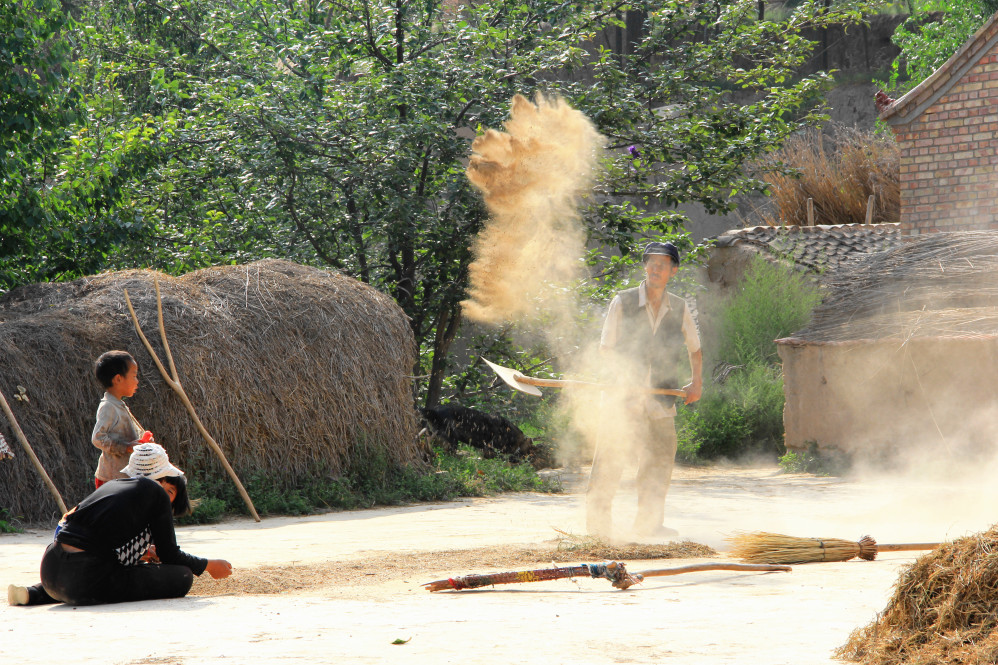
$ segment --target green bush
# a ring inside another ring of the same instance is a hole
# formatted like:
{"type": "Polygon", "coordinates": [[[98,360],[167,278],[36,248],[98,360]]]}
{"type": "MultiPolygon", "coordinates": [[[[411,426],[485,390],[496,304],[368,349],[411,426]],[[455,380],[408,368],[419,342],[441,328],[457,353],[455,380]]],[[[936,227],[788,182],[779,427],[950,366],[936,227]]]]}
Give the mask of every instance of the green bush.
{"type": "Polygon", "coordinates": [[[715,349],[705,347],[714,365],[727,364],[732,366],[725,379],[707,383],[701,401],[689,407],[680,406],[677,415],[679,446],[677,457],[681,462],[691,464],[722,457],[734,459],[747,455],[770,455],[775,458],[785,453],[783,418],[784,398],[782,373],[774,340],[792,333],[805,325],[813,308],[820,300],[820,289],[808,277],[782,265],[757,257],[752,261],[736,294],[725,304],[720,313],[720,341],[715,349]]]}
{"type": "Polygon", "coordinates": [[[773,365],[778,364],[779,360],[774,340],[788,335],[804,326],[809,319],[811,312],[821,299],[819,287],[806,275],[758,256],[753,258],[735,295],[726,303],[721,312],[721,339],[716,354],[718,360],[735,365],[746,365],[760,362],[773,365]]]}
{"type": "Polygon", "coordinates": [[[735,456],[750,433],[747,423],[739,406],[720,395],[705,395],[695,409],[685,409],[678,434],[680,439],[681,461],[704,460],[735,456]]]}
{"type": "MultiPolygon", "coordinates": [[[[301,515],[327,510],[366,508],[378,505],[394,505],[422,501],[444,501],[460,496],[485,496],[507,491],[559,492],[561,488],[557,482],[541,478],[529,463],[514,464],[503,458],[483,459],[478,450],[462,445],[453,455],[435,448],[433,465],[424,467],[393,465],[375,446],[359,446],[344,474],[335,477],[327,469],[317,468],[306,474],[293,486],[280,485],[264,473],[252,474],[242,479],[259,515],[301,515]]],[[[245,504],[229,477],[217,469],[201,477],[191,479],[189,489],[191,498],[199,501],[192,515],[179,521],[186,524],[215,522],[227,514],[249,514],[245,504]]]]}
{"type": "Polygon", "coordinates": [[[830,449],[823,453],[818,451],[818,445],[816,441],[808,441],[806,450],[802,452],[789,451],[779,458],[779,464],[785,473],[810,473],[823,476],[832,475],[841,475],[851,467],[851,459],[844,453],[835,449],[830,449]]]}
{"type": "Polygon", "coordinates": [[[753,453],[780,455],[784,452],[782,415],[784,403],[782,379],[779,369],[757,362],[732,373],[724,384],[713,384],[705,392],[701,400],[692,407],[681,406],[677,415],[679,446],[677,457],[681,462],[692,464],[721,457],[734,458],[753,453]]]}
{"type": "Polygon", "coordinates": [[[20,518],[13,516],[4,508],[0,508],[0,533],[23,533],[24,529],[20,525],[20,518]]]}

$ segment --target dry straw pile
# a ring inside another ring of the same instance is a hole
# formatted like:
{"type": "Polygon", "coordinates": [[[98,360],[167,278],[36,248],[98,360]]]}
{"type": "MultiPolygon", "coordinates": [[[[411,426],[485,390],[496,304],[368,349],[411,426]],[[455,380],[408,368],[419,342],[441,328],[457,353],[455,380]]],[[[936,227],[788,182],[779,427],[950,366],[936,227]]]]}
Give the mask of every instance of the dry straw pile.
{"type": "MultiPolygon", "coordinates": [[[[404,464],[419,458],[410,377],[416,353],[407,318],[390,297],[348,277],[283,261],[268,260],[246,265],[205,269],[176,278],[159,274],[166,333],[181,381],[204,424],[243,479],[256,471],[289,486],[304,474],[343,472],[358,449],[382,456],[390,463],[404,464]]],[[[221,471],[180,401],[163,380],[135,332],[122,292],[127,289],[144,331],[161,359],[167,361],[158,333],[153,271],[134,270],[93,276],[67,283],[33,285],[14,290],[0,300],[0,385],[28,439],[70,506],[93,490],[92,477],[99,451],[89,442],[102,389],[93,377],[93,362],[100,353],[113,348],[128,349],[140,364],[140,386],[129,402],[133,413],[189,475],[221,471]],[[11,398],[23,385],[27,401],[11,398]]],[[[54,518],[57,508],[24,453],[0,463],[0,505],[11,515],[32,521],[54,518]]],[[[0,419],[0,434],[15,441],[6,419],[0,419]]]]}
{"type": "Polygon", "coordinates": [[[815,129],[792,136],[768,162],[762,165],[763,179],[769,184],[771,209],[763,213],[764,222],[773,226],[790,225],[808,225],[807,200],[813,199],[815,225],[865,223],[869,196],[874,196],[873,223],[896,223],[899,219],[900,210],[899,149],[892,139],[879,136],[873,131],[865,132],[840,126],[831,138],[815,129]],[[795,172],[787,174],[781,165],[790,167],[795,172]]]}
{"type": "Polygon", "coordinates": [[[921,664],[946,664],[981,665],[998,663],[998,527],[992,527],[989,531],[942,545],[931,553],[921,557],[903,571],[887,606],[873,623],[853,633],[848,643],[839,650],[838,656],[868,665],[921,664]]]}
{"type": "Polygon", "coordinates": [[[969,231],[927,234],[910,240],[896,248],[858,258],[828,278],[829,294],[815,310],[807,327],[794,335],[798,338],[811,341],[840,341],[862,339],[894,338],[903,341],[915,337],[959,337],[992,336],[998,329],[998,233],[990,231],[969,231]]]}

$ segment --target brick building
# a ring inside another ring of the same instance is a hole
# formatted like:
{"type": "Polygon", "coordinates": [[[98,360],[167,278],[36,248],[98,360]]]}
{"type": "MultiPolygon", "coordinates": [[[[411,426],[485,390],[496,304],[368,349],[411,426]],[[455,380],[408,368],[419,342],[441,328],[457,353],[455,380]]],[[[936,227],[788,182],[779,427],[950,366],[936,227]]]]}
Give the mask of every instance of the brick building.
{"type": "Polygon", "coordinates": [[[998,230],[998,14],[995,14],[959,51],[924,81],[885,109],[879,116],[892,127],[901,150],[901,229],[906,236],[930,232],[966,230],[998,230]]]}
{"type": "Polygon", "coordinates": [[[837,449],[856,459],[865,458],[897,465],[926,461],[939,467],[958,460],[989,461],[998,451],[995,444],[998,407],[994,399],[998,362],[998,19],[997,13],[949,60],[905,96],[883,108],[880,117],[892,127],[900,148],[901,204],[899,242],[879,253],[869,253],[829,277],[829,291],[805,328],[777,342],[784,373],[786,447],[796,451],[837,449]]]}

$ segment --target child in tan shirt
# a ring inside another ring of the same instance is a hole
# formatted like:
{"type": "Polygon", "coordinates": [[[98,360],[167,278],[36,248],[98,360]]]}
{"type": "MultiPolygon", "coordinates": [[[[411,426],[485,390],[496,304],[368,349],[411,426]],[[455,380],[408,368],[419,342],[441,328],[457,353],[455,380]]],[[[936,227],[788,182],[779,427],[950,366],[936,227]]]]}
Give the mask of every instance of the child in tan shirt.
{"type": "Polygon", "coordinates": [[[95,376],[106,391],[97,410],[95,427],[92,436],[92,444],[102,451],[95,474],[95,485],[98,489],[106,481],[128,477],[120,471],[127,466],[134,445],[152,440],[151,434],[146,433],[122,400],[135,394],[138,384],[138,367],[133,357],[126,351],[113,350],[102,354],[95,363],[95,376]]]}

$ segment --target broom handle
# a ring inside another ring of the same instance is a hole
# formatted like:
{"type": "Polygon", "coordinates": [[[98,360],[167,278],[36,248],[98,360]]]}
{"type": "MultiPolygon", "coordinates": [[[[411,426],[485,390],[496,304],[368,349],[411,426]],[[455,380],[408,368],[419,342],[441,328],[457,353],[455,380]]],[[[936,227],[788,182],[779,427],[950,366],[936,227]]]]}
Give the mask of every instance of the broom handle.
{"type": "Polygon", "coordinates": [[[644,394],[667,395],[685,398],[686,394],[684,390],[676,389],[650,388],[627,386],[620,386],[575,380],[555,379],[544,379],[525,376],[517,373],[516,380],[521,383],[543,387],[583,387],[603,389],[611,389],[615,388],[637,392],[644,394]]]}
{"type": "Polygon", "coordinates": [[[767,564],[712,563],[704,563],[672,568],[642,571],[636,574],[645,577],[668,576],[694,572],[714,570],[755,571],[782,571],[789,572],[793,569],[789,565],[767,564]]]}
{"type": "Polygon", "coordinates": [[[67,512],[67,507],[60,493],[31,447],[11,409],[4,395],[0,391],[0,404],[17,438],[28,455],[36,469],[42,478],[63,514],[67,512]]]}
{"type": "Polygon", "coordinates": [[[905,544],[878,544],[877,547],[878,552],[912,551],[925,550],[931,550],[936,548],[942,544],[940,543],[909,543],[905,544]]]}

